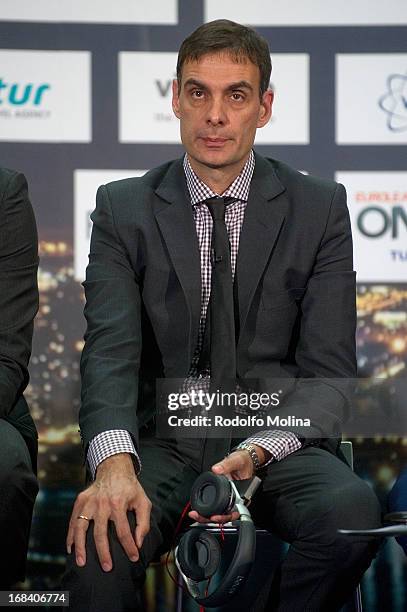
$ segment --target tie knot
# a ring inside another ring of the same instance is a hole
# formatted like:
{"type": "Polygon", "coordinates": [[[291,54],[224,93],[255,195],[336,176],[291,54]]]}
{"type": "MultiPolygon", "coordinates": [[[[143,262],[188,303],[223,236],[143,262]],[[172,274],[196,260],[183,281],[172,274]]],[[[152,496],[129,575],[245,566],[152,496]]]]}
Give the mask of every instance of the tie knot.
{"type": "Polygon", "coordinates": [[[214,197],[209,199],[205,202],[208,208],[213,220],[224,220],[225,214],[225,209],[228,204],[232,203],[236,199],[229,197],[214,197]]]}

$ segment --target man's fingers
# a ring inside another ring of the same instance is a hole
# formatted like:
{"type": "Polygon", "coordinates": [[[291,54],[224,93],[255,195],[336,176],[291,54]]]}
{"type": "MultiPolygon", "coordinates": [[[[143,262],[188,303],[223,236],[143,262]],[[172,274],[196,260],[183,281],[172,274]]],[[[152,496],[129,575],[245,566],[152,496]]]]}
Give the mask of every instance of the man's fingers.
{"type": "Polygon", "coordinates": [[[117,538],[130,560],[135,561],[139,560],[139,550],[150,527],[150,516],[152,504],[137,481],[129,485],[128,479],[121,480],[121,472],[118,472],[117,477],[107,482],[106,486],[102,489],[96,485],[91,485],[86,491],[79,494],[74,506],[68,530],[66,543],[69,554],[74,544],[77,565],[84,566],[86,562],[86,533],[90,523],[85,519],[77,519],[82,514],[94,520],[93,535],[99,561],[104,571],[110,571],[113,566],[109,545],[108,528],[109,520],[114,521],[117,538]],[[137,514],[137,526],[134,540],[127,516],[127,510],[134,510],[137,514]]]}
{"type": "Polygon", "coordinates": [[[73,517],[73,520],[77,521],[74,527],[73,541],[72,542],[75,546],[75,554],[76,562],[78,566],[84,566],[86,563],[86,533],[89,527],[89,523],[86,519],[82,519],[73,517]]]}
{"type": "Polygon", "coordinates": [[[211,517],[211,521],[215,523],[224,523],[229,522],[232,520],[232,516],[230,515],[215,515],[211,517]]]}
{"type": "Polygon", "coordinates": [[[71,554],[72,546],[74,539],[74,531],[72,523],[72,518],[69,524],[68,531],[66,539],[66,549],[68,554],[71,554]]]}
{"type": "Polygon", "coordinates": [[[96,547],[99,560],[103,570],[106,571],[110,571],[112,568],[112,561],[110,553],[108,536],[107,532],[108,524],[108,516],[99,516],[94,525],[94,539],[96,547]]]}
{"type": "Polygon", "coordinates": [[[207,523],[214,522],[209,518],[204,517],[197,512],[196,511],[192,511],[187,514],[192,518],[192,519],[200,523],[207,523]]]}
{"type": "Polygon", "coordinates": [[[200,523],[204,524],[213,522],[218,523],[223,523],[236,520],[239,518],[240,514],[236,511],[226,515],[213,515],[209,518],[204,517],[194,510],[188,513],[191,518],[200,523]]]}
{"type": "Polygon", "coordinates": [[[196,512],[190,512],[189,515],[193,520],[198,522],[201,523],[206,523],[210,522],[210,520],[203,517],[196,512]]]}
{"type": "Polygon", "coordinates": [[[146,499],[135,508],[137,524],[135,532],[136,544],[139,549],[142,547],[143,541],[150,529],[150,525],[151,503],[149,499],[145,498],[146,499]]]}
{"type": "MultiPolygon", "coordinates": [[[[79,495],[74,504],[69,523],[66,541],[66,545],[68,554],[71,554],[72,546],[74,542],[74,535],[75,529],[77,525],[78,517],[81,513],[79,510],[80,504],[79,499],[79,495]]],[[[78,520],[83,520],[82,518],[78,520]]]]}
{"type": "Polygon", "coordinates": [[[124,550],[131,561],[137,561],[139,557],[139,553],[132,535],[127,517],[127,513],[124,509],[122,512],[118,512],[113,515],[117,537],[121,544],[124,550]]]}
{"type": "Polygon", "coordinates": [[[238,512],[235,511],[230,514],[226,515],[214,515],[210,517],[213,522],[222,523],[236,520],[238,519],[240,515],[238,512]]]}
{"type": "Polygon", "coordinates": [[[233,452],[232,454],[226,457],[221,461],[217,463],[212,466],[212,471],[217,474],[229,474],[234,471],[242,469],[245,465],[245,455],[248,453],[238,452],[233,452]]]}

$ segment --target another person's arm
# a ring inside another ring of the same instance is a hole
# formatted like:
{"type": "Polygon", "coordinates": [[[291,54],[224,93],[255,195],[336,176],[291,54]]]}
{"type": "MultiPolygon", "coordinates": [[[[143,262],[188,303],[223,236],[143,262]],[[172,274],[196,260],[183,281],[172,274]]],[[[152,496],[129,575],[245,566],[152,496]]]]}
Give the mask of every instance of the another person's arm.
{"type": "Polygon", "coordinates": [[[38,247],[37,231],[33,211],[29,199],[26,178],[20,173],[0,168],[0,418],[4,418],[10,413],[16,401],[28,384],[28,363],[30,358],[33,329],[33,320],[38,309],[38,289],[37,285],[38,247]]]}

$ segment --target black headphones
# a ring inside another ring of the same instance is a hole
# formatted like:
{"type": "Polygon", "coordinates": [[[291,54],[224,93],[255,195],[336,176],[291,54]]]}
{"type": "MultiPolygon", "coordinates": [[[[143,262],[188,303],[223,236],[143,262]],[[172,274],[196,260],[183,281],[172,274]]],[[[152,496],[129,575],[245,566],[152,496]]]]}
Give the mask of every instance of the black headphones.
{"type": "Polygon", "coordinates": [[[199,583],[213,576],[220,566],[221,554],[220,544],[214,535],[198,523],[194,523],[191,529],[182,536],[175,551],[175,559],[176,565],[182,576],[191,595],[198,603],[207,607],[218,607],[229,601],[239,590],[247,578],[255,557],[256,533],[247,505],[261,481],[258,477],[243,481],[232,481],[222,475],[217,475],[211,472],[205,472],[199,476],[193,485],[191,492],[191,508],[206,517],[219,514],[227,514],[236,509],[240,514],[239,520],[231,522],[233,526],[239,529],[238,541],[232,561],[224,576],[221,584],[211,593],[207,596],[201,595],[199,587],[199,583]],[[246,486],[250,483],[242,495],[235,484],[245,483],[246,486]]]}

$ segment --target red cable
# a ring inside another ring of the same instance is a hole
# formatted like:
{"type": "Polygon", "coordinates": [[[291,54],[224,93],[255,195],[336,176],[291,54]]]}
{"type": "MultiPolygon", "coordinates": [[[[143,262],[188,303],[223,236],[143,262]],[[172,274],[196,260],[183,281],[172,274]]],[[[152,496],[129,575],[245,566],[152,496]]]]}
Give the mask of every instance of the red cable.
{"type": "Polygon", "coordinates": [[[178,533],[181,527],[186,514],[191,504],[188,502],[183,509],[175,531],[173,539],[172,544],[167,554],[165,564],[166,569],[171,579],[177,587],[181,586],[184,592],[189,592],[183,584],[179,585],[179,584],[175,578],[171,573],[169,569],[169,557],[174,546],[176,539],[178,533]]]}

